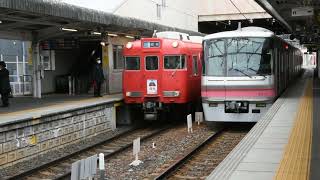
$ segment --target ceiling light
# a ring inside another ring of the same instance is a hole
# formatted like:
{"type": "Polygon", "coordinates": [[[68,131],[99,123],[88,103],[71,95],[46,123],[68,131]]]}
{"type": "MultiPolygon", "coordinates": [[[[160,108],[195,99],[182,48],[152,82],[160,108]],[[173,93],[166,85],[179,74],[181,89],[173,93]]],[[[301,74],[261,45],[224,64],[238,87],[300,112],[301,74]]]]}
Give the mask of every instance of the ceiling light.
{"type": "Polygon", "coordinates": [[[125,37],[133,39],[135,38],[132,36],[126,35],[125,37]]]}
{"type": "Polygon", "coordinates": [[[65,31],[76,32],[79,30],[68,28],[61,28],[61,30],[65,31]]]}
{"type": "Polygon", "coordinates": [[[104,41],[100,42],[101,46],[107,46],[109,44],[106,42],[102,42],[104,41]]]}
{"type": "Polygon", "coordinates": [[[93,35],[101,35],[101,33],[99,32],[92,32],[93,35]]]}
{"type": "Polygon", "coordinates": [[[110,36],[115,37],[119,35],[115,34],[109,33],[108,36],[110,36]]]}

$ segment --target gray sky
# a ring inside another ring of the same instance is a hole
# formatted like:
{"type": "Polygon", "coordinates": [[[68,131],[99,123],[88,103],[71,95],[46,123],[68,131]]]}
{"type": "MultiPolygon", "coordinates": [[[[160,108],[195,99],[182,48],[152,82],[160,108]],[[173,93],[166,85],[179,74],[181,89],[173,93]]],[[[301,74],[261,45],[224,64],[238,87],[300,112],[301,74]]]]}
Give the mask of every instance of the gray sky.
{"type": "Polygon", "coordinates": [[[107,12],[113,12],[115,8],[117,8],[122,3],[126,1],[127,0],[60,0],[63,2],[74,5],[88,8],[92,9],[99,10],[107,12]]]}

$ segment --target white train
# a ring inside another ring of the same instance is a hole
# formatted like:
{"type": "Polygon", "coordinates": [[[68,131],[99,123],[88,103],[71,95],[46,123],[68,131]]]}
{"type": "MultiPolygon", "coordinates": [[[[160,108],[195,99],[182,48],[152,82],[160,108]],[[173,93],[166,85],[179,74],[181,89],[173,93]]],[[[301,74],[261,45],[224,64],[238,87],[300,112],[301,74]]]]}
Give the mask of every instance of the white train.
{"type": "Polygon", "coordinates": [[[202,89],[201,90],[203,108],[206,121],[229,122],[257,122],[261,117],[271,106],[275,100],[301,72],[302,56],[302,52],[277,36],[272,32],[266,29],[257,27],[248,27],[233,31],[221,32],[205,36],[203,43],[204,48],[203,63],[202,89]]]}

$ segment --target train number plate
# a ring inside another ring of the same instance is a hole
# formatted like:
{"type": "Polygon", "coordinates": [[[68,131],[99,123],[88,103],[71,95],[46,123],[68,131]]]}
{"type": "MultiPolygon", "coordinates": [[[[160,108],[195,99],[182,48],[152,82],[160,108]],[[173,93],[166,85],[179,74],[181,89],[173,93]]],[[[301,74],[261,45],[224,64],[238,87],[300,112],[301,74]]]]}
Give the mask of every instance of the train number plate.
{"type": "Polygon", "coordinates": [[[247,101],[225,101],[225,113],[248,113],[249,111],[249,102],[247,101]]]}

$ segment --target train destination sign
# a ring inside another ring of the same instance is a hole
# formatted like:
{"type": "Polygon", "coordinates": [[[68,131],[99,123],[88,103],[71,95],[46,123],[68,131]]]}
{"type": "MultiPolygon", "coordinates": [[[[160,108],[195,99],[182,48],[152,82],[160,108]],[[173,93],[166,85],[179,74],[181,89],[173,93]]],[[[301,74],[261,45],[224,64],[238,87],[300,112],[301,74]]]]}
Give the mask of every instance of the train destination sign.
{"type": "Polygon", "coordinates": [[[160,47],[160,42],[143,42],[143,47],[146,48],[156,48],[160,47]]]}

